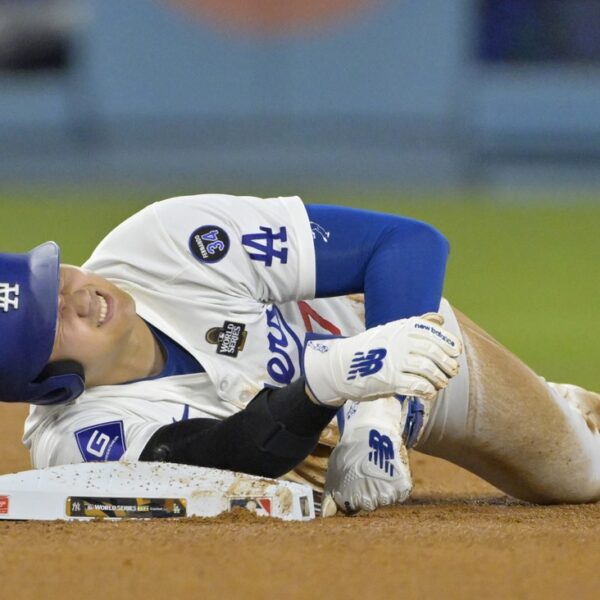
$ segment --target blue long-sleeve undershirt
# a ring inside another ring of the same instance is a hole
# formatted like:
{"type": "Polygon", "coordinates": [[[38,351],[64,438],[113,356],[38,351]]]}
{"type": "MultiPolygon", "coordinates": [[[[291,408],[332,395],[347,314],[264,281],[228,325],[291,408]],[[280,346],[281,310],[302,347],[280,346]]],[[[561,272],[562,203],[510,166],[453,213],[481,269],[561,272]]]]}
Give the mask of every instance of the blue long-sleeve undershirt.
{"type": "Polygon", "coordinates": [[[316,297],[325,297],[364,292],[365,296],[366,326],[370,327],[396,320],[438,310],[441,298],[449,246],[444,236],[430,225],[409,218],[363,210],[323,205],[307,205],[306,208],[313,231],[316,259],[316,297]]]}

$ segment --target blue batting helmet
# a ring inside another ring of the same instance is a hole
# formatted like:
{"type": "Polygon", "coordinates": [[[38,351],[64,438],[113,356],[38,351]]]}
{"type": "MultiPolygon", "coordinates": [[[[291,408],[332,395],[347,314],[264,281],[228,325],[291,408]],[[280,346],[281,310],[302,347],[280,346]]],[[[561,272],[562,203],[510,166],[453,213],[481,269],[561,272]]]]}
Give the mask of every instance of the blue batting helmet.
{"type": "Polygon", "coordinates": [[[69,401],[80,395],[84,389],[83,369],[77,362],[64,361],[48,364],[53,347],[57,324],[58,310],[60,249],[55,242],[47,242],[24,254],[0,254],[0,400],[10,402],[28,402],[34,404],[52,404],[69,401]]]}

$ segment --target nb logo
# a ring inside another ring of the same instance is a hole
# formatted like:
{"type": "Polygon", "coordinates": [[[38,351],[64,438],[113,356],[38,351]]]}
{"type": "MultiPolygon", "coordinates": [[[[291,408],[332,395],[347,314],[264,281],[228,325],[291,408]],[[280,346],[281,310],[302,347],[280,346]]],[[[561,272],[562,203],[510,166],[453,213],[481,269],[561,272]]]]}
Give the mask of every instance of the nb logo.
{"type": "Polygon", "coordinates": [[[257,251],[258,252],[248,252],[249,256],[252,260],[264,262],[266,267],[271,267],[275,258],[283,264],[287,264],[288,254],[288,249],[282,244],[287,241],[287,227],[280,227],[279,232],[274,233],[272,228],[261,226],[260,229],[262,233],[258,233],[246,234],[242,236],[242,244],[247,247],[257,251]],[[278,249],[275,248],[275,241],[281,242],[281,247],[278,249]]]}
{"type": "Polygon", "coordinates": [[[383,361],[387,354],[387,350],[383,348],[370,349],[366,354],[362,352],[356,352],[351,363],[349,373],[348,371],[347,380],[353,380],[359,377],[366,377],[380,371],[383,366],[383,361]]]}
{"type": "Polygon", "coordinates": [[[391,477],[394,475],[394,467],[391,461],[394,459],[394,450],[392,440],[387,436],[383,435],[375,429],[372,429],[369,434],[369,446],[371,450],[369,453],[369,461],[378,467],[391,477]]]}
{"type": "Polygon", "coordinates": [[[10,285],[9,283],[4,283],[0,282],[0,310],[7,312],[11,309],[17,310],[19,307],[19,295],[20,291],[19,284],[10,285]]]}

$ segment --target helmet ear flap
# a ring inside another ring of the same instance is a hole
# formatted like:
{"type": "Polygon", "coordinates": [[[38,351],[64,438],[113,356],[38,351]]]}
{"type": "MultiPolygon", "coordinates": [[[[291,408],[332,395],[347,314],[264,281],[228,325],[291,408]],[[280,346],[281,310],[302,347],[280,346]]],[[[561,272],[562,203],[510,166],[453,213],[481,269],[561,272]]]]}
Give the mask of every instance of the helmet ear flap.
{"type": "Polygon", "coordinates": [[[30,402],[39,405],[45,405],[63,403],[73,400],[83,393],[85,386],[85,376],[83,366],[76,361],[70,360],[63,360],[47,364],[38,377],[34,380],[33,385],[36,388],[35,393],[36,398],[30,402]]]}

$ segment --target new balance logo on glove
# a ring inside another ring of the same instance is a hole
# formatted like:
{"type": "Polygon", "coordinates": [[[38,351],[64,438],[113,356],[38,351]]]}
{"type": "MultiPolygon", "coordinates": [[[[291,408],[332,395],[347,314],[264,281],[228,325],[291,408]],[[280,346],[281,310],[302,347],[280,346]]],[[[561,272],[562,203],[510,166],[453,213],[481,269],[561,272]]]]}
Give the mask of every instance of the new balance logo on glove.
{"type": "Polygon", "coordinates": [[[369,461],[376,465],[391,477],[394,475],[394,467],[391,462],[394,458],[394,452],[393,443],[389,436],[383,435],[373,428],[369,433],[369,447],[372,449],[369,453],[369,461]]]}
{"type": "Polygon", "coordinates": [[[370,349],[366,354],[360,351],[355,353],[347,376],[347,380],[353,380],[359,377],[366,377],[380,371],[383,366],[383,361],[387,354],[387,350],[383,348],[370,349]]]}

